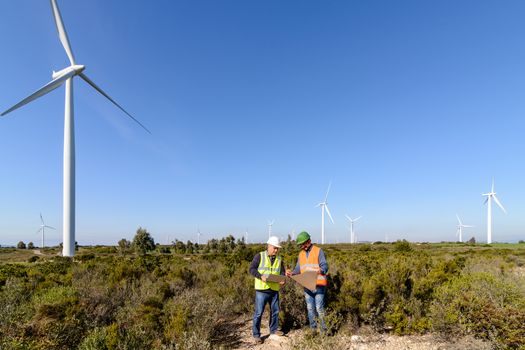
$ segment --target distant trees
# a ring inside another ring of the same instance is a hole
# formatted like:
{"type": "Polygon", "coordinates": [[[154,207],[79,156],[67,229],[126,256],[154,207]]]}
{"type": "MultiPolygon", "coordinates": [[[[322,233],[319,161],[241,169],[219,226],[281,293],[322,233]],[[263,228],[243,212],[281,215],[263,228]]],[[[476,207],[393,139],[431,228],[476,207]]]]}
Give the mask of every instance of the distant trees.
{"type": "Polygon", "coordinates": [[[412,246],[411,245],[407,240],[403,239],[404,240],[399,240],[394,243],[394,251],[401,252],[409,252],[413,250],[412,246]]]}
{"type": "Polygon", "coordinates": [[[137,230],[135,235],[133,239],[132,246],[135,250],[141,254],[145,254],[149,251],[155,250],[155,243],[149,232],[145,229],[140,226],[137,230]]]}
{"type": "Polygon", "coordinates": [[[33,242],[29,242],[27,245],[27,249],[34,249],[34,245],[33,242]]]}
{"type": "Polygon", "coordinates": [[[232,252],[236,253],[245,251],[247,248],[244,238],[237,239],[232,235],[228,235],[228,236],[218,239],[213,238],[205,244],[201,244],[195,243],[189,240],[185,243],[177,239],[172,242],[172,251],[177,254],[193,254],[202,253],[206,254],[211,253],[222,253],[226,254],[232,252]]]}
{"type": "Polygon", "coordinates": [[[289,233],[287,236],[287,240],[284,242],[282,242],[283,247],[283,251],[290,252],[296,251],[295,250],[296,246],[295,244],[295,240],[292,240],[291,236],[289,233]]]}
{"type": "Polygon", "coordinates": [[[123,254],[127,252],[131,249],[131,242],[128,240],[124,238],[122,238],[122,239],[118,241],[118,248],[119,253],[123,254]]]}
{"type": "Polygon", "coordinates": [[[186,253],[189,254],[193,254],[194,250],[194,245],[189,239],[186,244],[186,253]]]}
{"type": "Polygon", "coordinates": [[[26,249],[26,245],[23,241],[19,241],[17,245],[17,248],[20,249],[26,249]]]}
{"type": "MultiPolygon", "coordinates": [[[[75,251],[78,251],[79,247],[78,243],[79,242],[75,241],[75,251]]],[[[60,242],[59,245],[59,249],[62,250],[63,248],[63,242],[60,242]]]]}
{"type": "Polygon", "coordinates": [[[160,246],[158,250],[161,254],[170,254],[171,252],[171,250],[169,246],[160,246]]]}

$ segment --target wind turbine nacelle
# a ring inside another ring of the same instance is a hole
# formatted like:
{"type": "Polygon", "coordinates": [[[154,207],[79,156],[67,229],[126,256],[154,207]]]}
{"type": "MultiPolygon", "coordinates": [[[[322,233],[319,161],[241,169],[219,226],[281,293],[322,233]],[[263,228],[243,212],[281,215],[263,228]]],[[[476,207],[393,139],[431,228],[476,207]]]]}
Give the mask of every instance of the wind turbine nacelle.
{"type": "Polygon", "coordinates": [[[76,75],[80,73],[85,69],[85,65],[73,65],[68,67],[67,67],[57,72],[53,71],[52,78],[55,79],[55,78],[70,74],[72,76],[76,75]]]}

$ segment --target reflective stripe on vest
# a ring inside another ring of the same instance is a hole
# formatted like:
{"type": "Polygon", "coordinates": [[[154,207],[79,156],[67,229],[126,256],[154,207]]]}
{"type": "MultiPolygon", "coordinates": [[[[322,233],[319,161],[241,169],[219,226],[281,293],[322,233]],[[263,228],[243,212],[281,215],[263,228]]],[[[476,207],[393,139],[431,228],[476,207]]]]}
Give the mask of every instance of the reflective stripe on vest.
{"type": "MultiPolygon", "coordinates": [[[[258,268],[258,272],[262,275],[271,275],[269,274],[280,275],[281,273],[281,257],[277,255],[272,265],[270,258],[267,253],[267,251],[262,251],[264,252],[260,252],[260,262],[258,268]]],[[[276,282],[265,282],[260,279],[255,278],[255,283],[254,285],[256,290],[265,290],[270,289],[276,291],[278,291],[280,287],[280,284],[276,282]]]]}
{"type": "MultiPolygon", "coordinates": [[[[302,250],[299,254],[300,273],[302,273],[308,270],[316,269],[320,268],[319,263],[319,256],[320,248],[316,246],[312,246],[310,251],[308,257],[306,257],[306,251],[302,250]]],[[[318,274],[317,277],[316,285],[323,286],[327,286],[327,276],[323,274],[318,274]]]]}

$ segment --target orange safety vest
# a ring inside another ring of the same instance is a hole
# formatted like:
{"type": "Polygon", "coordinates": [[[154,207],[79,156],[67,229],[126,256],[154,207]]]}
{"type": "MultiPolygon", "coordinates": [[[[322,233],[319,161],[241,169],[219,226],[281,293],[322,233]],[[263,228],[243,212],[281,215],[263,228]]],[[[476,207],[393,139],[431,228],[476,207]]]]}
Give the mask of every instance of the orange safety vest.
{"type": "MultiPolygon", "coordinates": [[[[319,263],[319,256],[320,248],[316,246],[312,246],[307,259],[306,255],[306,251],[302,250],[299,254],[299,258],[300,272],[302,273],[308,270],[320,268],[319,263]]],[[[316,285],[321,286],[327,286],[327,276],[323,274],[318,274],[317,277],[316,285]]]]}

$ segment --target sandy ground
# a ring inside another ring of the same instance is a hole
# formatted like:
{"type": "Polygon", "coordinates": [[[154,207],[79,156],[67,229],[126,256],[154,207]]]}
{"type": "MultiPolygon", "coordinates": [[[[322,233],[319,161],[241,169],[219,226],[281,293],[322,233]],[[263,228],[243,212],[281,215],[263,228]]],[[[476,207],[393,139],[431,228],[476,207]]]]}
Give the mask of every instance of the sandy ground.
{"type": "Polygon", "coordinates": [[[374,333],[369,330],[361,330],[353,335],[338,335],[330,337],[310,338],[305,333],[306,329],[293,330],[288,333],[279,340],[268,339],[269,332],[267,327],[263,326],[261,330],[263,335],[264,344],[255,344],[254,340],[251,335],[251,320],[244,322],[241,332],[241,337],[239,345],[236,349],[275,350],[298,349],[322,349],[337,350],[341,349],[354,350],[375,350],[379,349],[398,350],[491,350],[490,344],[473,338],[465,338],[453,340],[448,340],[431,335],[413,336],[398,336],[374,333]],[[318,344],[318,346],[311,345],[318,344]]]}

